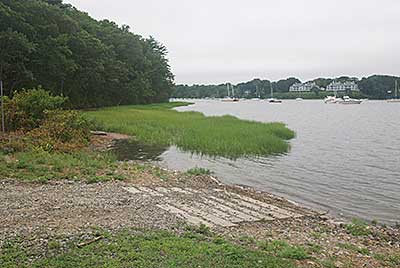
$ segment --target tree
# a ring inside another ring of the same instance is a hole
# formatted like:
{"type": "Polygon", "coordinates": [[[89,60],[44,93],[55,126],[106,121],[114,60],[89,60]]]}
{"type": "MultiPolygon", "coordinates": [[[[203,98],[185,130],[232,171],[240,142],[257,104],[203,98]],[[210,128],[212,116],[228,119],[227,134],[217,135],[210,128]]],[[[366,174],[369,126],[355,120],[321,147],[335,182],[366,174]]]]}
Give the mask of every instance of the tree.
{"type": "Polygon", "coordinates": [[[35,47],[33,43],[29,42],[25,35],[9,29],[8,30],[0,32],[0,80],[3,84],[5,89],[6,89],[6,93],[11,94],[14,88],[19,84],[23,84],[24,81],[33,79],[33,75],[31,71],[27,68],[27,64],[29,59],[29,55],[33,52],[35,47]]]}
{"type": "Polygon", "coordinates": [[[106,20],[98,21],[68,4],[63,4],[62,0],[33,0],[27,1],[1,0],[0,5],[0,18],[1,78],[5,80],[6,94],[10,95],[13,89],[32,88],[41,85],[55,94],[62,94],[68,97],[71,106],[78,108],[167,101],[172,91],[174,77],[168,62],[166,47],[152,37],[148,38],[132,33],[130,27],[126,25],[119,27],[116,23],[106,20]]]}

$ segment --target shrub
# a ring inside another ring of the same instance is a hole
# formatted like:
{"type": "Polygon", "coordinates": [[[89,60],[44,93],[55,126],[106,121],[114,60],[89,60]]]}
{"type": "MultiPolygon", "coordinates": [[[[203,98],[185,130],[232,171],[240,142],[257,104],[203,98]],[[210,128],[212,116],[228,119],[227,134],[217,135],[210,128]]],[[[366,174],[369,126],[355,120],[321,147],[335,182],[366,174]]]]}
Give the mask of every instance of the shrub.
{"type": "Polygon", "coordinates": [[[38,89],[25,90],[15,93],[12,99],[6,98],[4,99],[5,105],[5,117],[7,130],[30,129],[38,127],[42,119],[45,118],[45,110],[54,110],[62,108],[67,98],[60,96],[53,96],[47,91],[39,87],[38,89]]]}
{"type": "Polygon", "coordinates": [[[90,137],[90,130],[91,124],[79,111],[71,111],[56,110],[44,112],[45,117],[41,122],[40,126],[30,131],[28,135],[34,145],[39,147],[47,151],[54,151],[68,152],[80,149],[87,145],[90,137]]]}
{"type": "Polygon", "coordinates": [[[10,154],[18,152],[21,152],[28,149],[27,143],[27,139],[24,135],[24,133],[18,132],[12,132],[14,133],[9,133],[5,135],[1,135],[0,138],[0,152],[6,154],[10,154]]]}

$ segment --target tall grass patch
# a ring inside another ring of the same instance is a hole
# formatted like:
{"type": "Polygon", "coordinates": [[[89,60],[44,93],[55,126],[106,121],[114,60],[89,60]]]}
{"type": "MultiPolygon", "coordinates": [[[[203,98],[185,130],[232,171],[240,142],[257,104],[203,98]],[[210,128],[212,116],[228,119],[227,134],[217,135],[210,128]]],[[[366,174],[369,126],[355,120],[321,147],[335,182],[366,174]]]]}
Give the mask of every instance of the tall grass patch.
{"type": "Polygon", "coordinates": [[[294,137],[294,132],[290,130],[282,123],[265,123],[243,120],[228,115],[207,117],[203,114],[198,112],[178,112],[170,108],[185,104],[179,103],[157,105],[112,107],[100,110],[87,112],[87,116],[100,122],[104,130],[123,133],[135,136],[140,141],[151,144],[166,145],[175,145],[182,150],[197,154],[233,158],[253,156],[264,156],[272,154],[286,153],[290,148],[288,140],[294,137]]]}

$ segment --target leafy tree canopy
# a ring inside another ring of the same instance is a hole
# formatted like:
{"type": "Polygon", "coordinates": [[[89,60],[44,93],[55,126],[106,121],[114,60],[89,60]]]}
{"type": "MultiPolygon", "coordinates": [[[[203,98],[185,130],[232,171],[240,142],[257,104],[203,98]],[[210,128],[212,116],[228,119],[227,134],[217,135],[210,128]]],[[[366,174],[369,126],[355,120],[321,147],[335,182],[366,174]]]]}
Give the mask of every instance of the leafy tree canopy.
{"type": "Polygon", "coordinates": [[[4,0],[0,2],[0,77],[4,83],[6,95],[11,96],[15,90],[36,87],[40,85],[49,90],[54,94],[62,94],[68,97],[71,105],[78,108],[114,105],[159,102],[167,100],[172,92],[174,78],[167,59],[167,49],[152,37],[144,38],[131,32],[129,26],[125,25],[120,27],[113,22],[106,20],[96,21],[87,14],[60,0],[29,0],[25,1],[4,0]]]}

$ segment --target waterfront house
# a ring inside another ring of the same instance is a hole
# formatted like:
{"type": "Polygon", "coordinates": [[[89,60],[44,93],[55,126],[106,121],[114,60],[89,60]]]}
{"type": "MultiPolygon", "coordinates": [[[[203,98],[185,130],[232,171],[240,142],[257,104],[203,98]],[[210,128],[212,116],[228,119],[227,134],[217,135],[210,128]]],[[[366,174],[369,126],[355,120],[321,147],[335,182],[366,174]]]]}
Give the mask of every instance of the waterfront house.
{"type": "Polygon", "coordinates": [[[315,84],[317,83],[312,82],[309,82],[305,83],[296,83],[292,85],[289,89],[290,92],[308,92],[312,91],[313,88],[317,88],[320,89],[318,85],[315,84]]]}
{"type": "Polygon", "coordinates": [[[328,91],[359,91],[359,87],[358,86],[354,81],[350,81],[340,82],[335,81],[328,85],[327,90],[328,91]]]}

